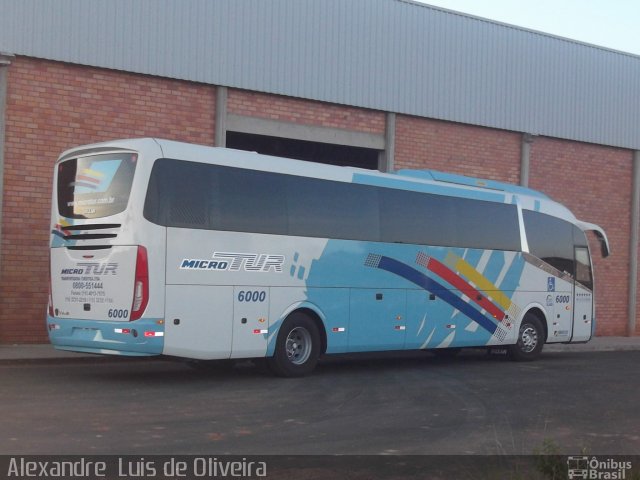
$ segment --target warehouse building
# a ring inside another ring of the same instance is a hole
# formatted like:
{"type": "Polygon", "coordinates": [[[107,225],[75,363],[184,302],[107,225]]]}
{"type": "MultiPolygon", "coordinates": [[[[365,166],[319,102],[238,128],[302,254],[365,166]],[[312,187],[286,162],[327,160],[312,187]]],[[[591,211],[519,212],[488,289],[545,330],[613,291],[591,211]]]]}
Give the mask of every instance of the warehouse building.
{"type": "Polygon", "coordinates": [[[306,160],[390,171],[402,168],[429,168],[530,186],[567,205],[578,217],[605,227],[614,253],[603,261],[593,240],[598,312],[597,335],[638,335],[637,314],[638,197],[640,193],[640,57],[403,0],[110,0],[0,0],[0,344],[46,342],[44,320],[47,301],[49,222],[53,165],[60,152],[73,146],[118,138],[149,136],[256,151],[306,160]]]}

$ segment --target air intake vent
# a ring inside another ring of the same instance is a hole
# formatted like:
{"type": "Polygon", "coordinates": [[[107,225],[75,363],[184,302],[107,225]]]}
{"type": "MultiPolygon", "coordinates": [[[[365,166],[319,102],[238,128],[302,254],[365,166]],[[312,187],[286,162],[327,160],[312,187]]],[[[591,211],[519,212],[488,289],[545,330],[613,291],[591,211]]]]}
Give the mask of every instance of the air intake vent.
{"type": "Polygon", "coordinates": [[[85,233],[83,234],[72,234],[65,236],[65,240],[94,240],[103,239],[116,238],[118,234],[112,233],[85,233]]]}
{"type": "Polygon", "coordinates": [[[118,232],[113,230],[121,228],[121,224],[108,223],[110,224],[89,224],[68,226],[56,225],[56,228],[51,232],[54,234],[69,242],[76,241],[86,241],[110,239],[116,238],[118,236],[118,232]]]}
{"type": "Polygon", "coordinates": [[[113,229],[121,227],[121,224],[87,224],[85,225],[78,225],[62,227],[64,231],[87,231],[107,229],[113,229]]]}

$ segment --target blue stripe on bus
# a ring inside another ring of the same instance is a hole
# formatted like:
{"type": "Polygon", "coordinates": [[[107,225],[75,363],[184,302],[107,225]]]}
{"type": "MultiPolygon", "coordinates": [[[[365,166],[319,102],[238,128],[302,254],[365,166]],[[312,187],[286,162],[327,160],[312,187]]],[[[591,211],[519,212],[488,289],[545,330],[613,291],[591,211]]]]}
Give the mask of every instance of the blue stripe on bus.
{"type": "Polygon", "coordinates": [[[377,262],[368,262],[367,266],[375,266],[380,269],[384,270],[402,277],[429,292],[435,295],[462,313],[476,322],[487,331],[492,334],[496,331],[497,327],[493,322],[483,315],[477,310],[439,283],[415,269],[403,263],[389,257],[384,256],[380,256],[377,262]]]}

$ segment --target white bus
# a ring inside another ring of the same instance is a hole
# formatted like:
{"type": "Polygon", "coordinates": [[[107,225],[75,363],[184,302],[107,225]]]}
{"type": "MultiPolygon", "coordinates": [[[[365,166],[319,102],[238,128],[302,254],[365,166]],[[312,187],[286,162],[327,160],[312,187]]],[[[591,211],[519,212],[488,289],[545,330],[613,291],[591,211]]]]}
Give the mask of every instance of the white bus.
{"type": "Polygon", "coordinates": [[[517,360],[536,359],[545,343],[589,341],[595,324],[592,267],[585,231],[596,231],[605,257],[610,249],[602,228],[576,219],[568,209],[536,191],[503,183],[431,171],[403,170],[391,174],[346,167],[337,167],[231,150],[153,139],[133,139],[83,146],[64,152],[56,163],[52,204],[51,285],[47,323],[51,343],[62,350],[124,355],[165,355],[196,359],[266,358],[277,375],[294,376],[311,372],[321,355],[347,352],[474,347],[504,347],[517,360]]]}

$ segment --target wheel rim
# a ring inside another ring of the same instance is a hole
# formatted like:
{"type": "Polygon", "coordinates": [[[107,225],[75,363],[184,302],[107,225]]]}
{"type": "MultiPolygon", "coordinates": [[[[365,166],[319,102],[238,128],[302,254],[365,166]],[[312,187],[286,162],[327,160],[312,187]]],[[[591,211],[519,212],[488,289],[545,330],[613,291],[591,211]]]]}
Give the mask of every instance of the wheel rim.
{"type": "Polygon", "coordinates": [[[285,347],[288,360],[295,365],[302,365],[308,360],[311,354],[312,344],[311,334],[305,328],[297,327],[290,331],[287,337],[285,347]]]}
{"type": "Polygon", "coordinates": [[[520,335],[519,342],[522,352],[529,353],[534,351],[538,343],[538,332],[531,324],[527,324],[522,326],[520,330],[520,335]]]}

